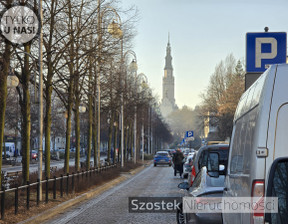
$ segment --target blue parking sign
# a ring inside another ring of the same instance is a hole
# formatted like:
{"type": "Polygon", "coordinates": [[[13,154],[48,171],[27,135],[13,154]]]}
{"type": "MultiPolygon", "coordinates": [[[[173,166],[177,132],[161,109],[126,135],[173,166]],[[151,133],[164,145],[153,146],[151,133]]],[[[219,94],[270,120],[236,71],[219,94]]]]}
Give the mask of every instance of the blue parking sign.
{"type": "Polygon", "coordinates": [[[286,63],[287,51],[287,33],[285,32],[269,33],[271,32],[266,32],[262,33],[246,33],[246,72],[264,72],[267,68],[268,65],[282,63],[286,63]]]}
{"type": "Polygon", "coordinates": [[[189,138],[194,136],[194,135],[193,131],[187,131],[185,137],[185,138],[189,138]]]}

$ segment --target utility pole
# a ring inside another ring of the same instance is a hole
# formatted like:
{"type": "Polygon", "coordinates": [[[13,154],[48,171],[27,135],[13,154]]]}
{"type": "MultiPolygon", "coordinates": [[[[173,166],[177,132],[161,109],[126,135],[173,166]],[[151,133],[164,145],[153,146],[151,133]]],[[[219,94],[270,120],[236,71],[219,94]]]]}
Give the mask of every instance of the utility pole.
{"type": "MultiPolygon", "coordinates": [[[[39,45],[39,149],[38,168],[38,178],[41,182],[42,178],[42,165],[43,145],[42,138],[43,136],[43,70],[42,72],[43,64],[43,52],[42,48],[43,42],[43,28],[42,30],[43,21],[42,1],[43,0],[39,0],[39,8],[40,22],[40,26],[39,45]]],[[[40,182],[40,189],[39,193],[40,197],[40,202],[42,198],[42,187],[40,182]]],[[[45,141],[50,141],[48,140],[47,140],[45,141]]],[[[46,150],[51,150],[49,149],[48,149],[46,150]]]]}
{"type": "Polygon", "coordinates": [[[98,0],[98,24],[97,28],[98,40],[98,49],[99,47],[98,57],[99,57],[97,69],[98,72],[97,77],[97,94],[98,104],[97,109],[98,107],[97,114],[97,160],[98,168],[100,165],[100,148],[101,140],[100,141],[101,134],[100,136],[101,126],[100,122],[101,118],[101,101],[100,103],[101,97],[100,93],[101,95],[100,77],[101,65],[102,59],[101,61],[102,47],[102,39],[101,20],[101,2],[102,1],[98,0]]]}

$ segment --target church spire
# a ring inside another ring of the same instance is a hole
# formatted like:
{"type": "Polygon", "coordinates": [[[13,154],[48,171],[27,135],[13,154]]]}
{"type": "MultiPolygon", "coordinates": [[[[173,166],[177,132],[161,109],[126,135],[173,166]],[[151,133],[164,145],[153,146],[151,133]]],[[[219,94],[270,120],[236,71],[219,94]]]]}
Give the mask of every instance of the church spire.
{"type": "Polygon", "coordinates": [[[175,90],[174,89],[175,84],[174,80],[172,62],[171,50],[170,39],[170,34],[168,31],[168,41],[166,49],[165,63],[163,80],[162,89],[162,101],[160,107],[161,112],[164,118],[165,117],[166,117],[174,111],[178,109],[177,105],[175,103],[175,99],[174,94],[175,90]]]}
{"type": "Polygon", "coordinates": [[[168,32],[168,41],[166,49],[165,65],[164,70],[173,70],[172,63],[171,49],[170,42],[170,32],[168,32]]]}

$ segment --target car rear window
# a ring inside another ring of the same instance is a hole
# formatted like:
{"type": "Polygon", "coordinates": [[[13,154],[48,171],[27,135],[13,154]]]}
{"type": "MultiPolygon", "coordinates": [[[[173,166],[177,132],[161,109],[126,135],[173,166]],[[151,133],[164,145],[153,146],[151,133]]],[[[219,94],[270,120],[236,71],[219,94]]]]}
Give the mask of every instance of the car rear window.
{"type": "Polygon", "coordinates": [[[164,152],[161,153],[157,153],[158,156],[168,156],[168,153],[162,153],[164,152]]]}

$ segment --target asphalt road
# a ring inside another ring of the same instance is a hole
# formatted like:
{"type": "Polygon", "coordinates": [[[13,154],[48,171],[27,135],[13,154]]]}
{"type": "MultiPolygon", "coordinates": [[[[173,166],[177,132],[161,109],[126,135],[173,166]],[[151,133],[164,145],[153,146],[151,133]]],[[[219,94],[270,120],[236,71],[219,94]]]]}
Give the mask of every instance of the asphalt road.
{"type": "MultiPolygon", "coordinates": [[[[3,171],[6,175],[7,172],[13,172],[22,171],[22,166],[20,165],[16,166],[6,165],[2,167],[2,173],[3,171]]],[[[64,167],[64,160],[56,161],[52,161],[51,159],[50,167],[57,167],[57,169],[59,169],[64,167]]],[[[38,171],[38,163],[30,163],[30,165],[29,169],[30,173],[38,171]]],[[[72,166],[76,165],[75,164],[75,159],[70,159],[69,161],[69,165],[72,166]]],[[[85,157],[81,157],[79,162],[86,161],[86,159],[85,157]]],[[[101,156],[100,159],[102,162],[107,157],[105,156],[101,156]]],[[[43,160],[42,170],[45,170],[45,163],[43,160]]],[[[21,159],[20,155],[18,158],[17,156],[17,161],[21,162],[22,157],[21,159]]],[[[92,157],[91,156],[91,161],[94,162],[94,158],[92,157]]]]}
{"type": "MultiPolygon", "coordinates": [[[[96,223],[107,224],[119,223],[124,224],[141,224],[150,223],[148,224],[158,223],[163,224],[176,223],[176,213],[129,213],[128,198],[131,197],[178,197],[184,194],[177,187],[178,184],[184,180],[179,177],[180,176],[174,177],[173,168],[166,166],[160,166],[154,167],[151,165],[136,175],[117,186],[92,199],[73,207],[52,220],[47,221],[46,223],[53,224],[75,223],[79,224],[83,223],[84,224],[96,223]]],[[[130,174],[122,174],[126,176],[130,174]]]]}

